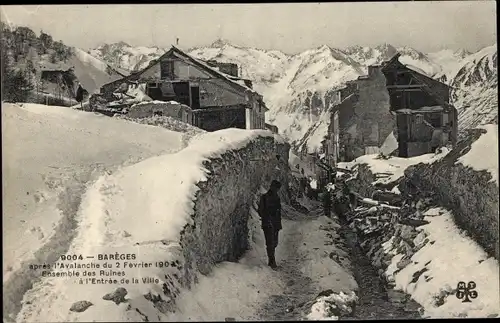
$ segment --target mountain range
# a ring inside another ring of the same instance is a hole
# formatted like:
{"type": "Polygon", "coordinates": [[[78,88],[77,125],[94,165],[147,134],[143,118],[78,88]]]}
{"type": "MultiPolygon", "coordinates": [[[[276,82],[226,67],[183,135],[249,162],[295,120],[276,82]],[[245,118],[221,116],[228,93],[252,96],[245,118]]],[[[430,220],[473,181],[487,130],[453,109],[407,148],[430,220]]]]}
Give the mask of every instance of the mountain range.
{"type": "MultiPolygon", "coordinates": [[[[185,49],[192,56],[206,60],[212,59],[224,62],[237,63],[241,70],[241,76],[253,81],[255,89],[262,94],[270,110],[267,115],[267,121],[279,127],[281,133],[292,143],[307,142],[307,134],[313,128],[317,128],[320,119],[325,119],[325,113],[333,102],[332,93],[347,82],[367,73],[367,66],[380,63],[394,56],[397,52],[401,53],[400,61],[411,68],[452,86],[453,103],[459,111],[459,129],[466,129],[497,120],[498,91],[497,86],[497,53],[496,44],[485,48],[475,53],[471,53],[465,50],[443,50],[432,53],[425,53],[408,46],[399,48],[386,43],[375,47],[355,46],[339,49],[325,45],[292,55],[276,50],[266,50],[239,46],[220,39],[208,46],[185,49]]],[[[147,66],[149,61],[163,54],[167,49],[155,47],[135,47],[122,42],[101,46],[88,52],[114,66],[131,71],[137,71],[147,66]]]]}

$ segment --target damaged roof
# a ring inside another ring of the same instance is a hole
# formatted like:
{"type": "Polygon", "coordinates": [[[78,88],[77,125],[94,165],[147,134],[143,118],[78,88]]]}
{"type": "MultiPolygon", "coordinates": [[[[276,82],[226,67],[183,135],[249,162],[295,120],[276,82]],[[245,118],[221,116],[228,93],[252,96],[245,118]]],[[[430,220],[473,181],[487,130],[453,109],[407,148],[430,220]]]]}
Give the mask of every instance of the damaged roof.
{"type": "Polygon", "coordinates": [[[382,63],[382,72],[385,73],[391,68],[398,67],[406,69],[416,81],[420,82],[423,86],[422,90],[432,97],[443,106],[448,107],[452,107],[452,105],[445,101],[441,96],[437,94],[432,91],[433,86],[437,83],[450,89],[450,86],[444,83],[432,78],[417,71],[404,64],[399,61],[400,53],[398,53],[387,61],[382,63]]]}
{"type": "Polygon", "coordinates": [[[137,72],[123,78],[122,80],[126,80],[133,79],[140,76],[140,75],[154,66],[159,63],[162,59],[171,55],[176,54],[184,58],[188,61],[192,63],[211,74],[217,77],[226,81],[231,86],[239,91],[247,92],[255,94],[261,96],[259,93],[244,84],[244,79],[238,78],[221,72],[217,69],[212,67],[204,61],[195,58],[189,55],[178,48],[172,45],[170,50],[165,53],[159,57],[151,61],[149,65],[145,68],[137,72]]]}

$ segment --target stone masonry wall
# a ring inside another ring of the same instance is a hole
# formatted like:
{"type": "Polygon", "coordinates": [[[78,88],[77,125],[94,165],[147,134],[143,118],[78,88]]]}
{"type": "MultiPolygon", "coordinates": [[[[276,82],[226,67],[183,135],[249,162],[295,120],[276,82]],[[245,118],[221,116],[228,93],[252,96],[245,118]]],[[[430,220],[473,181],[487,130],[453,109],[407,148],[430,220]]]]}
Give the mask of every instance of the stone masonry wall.
{"type": "Polygon", "coordinates": [[[288,185],[288,175],[289,169],[288,162],[289,146],[285,144],[277,144],[272,137],[265,138],[261,137],[242,149],[234,151],[228,151],[219,158],[215,158],[208,161],[204,165],[209,172],[208,181],[197,183],[200,189],[195,203],[193,219],[195,224],[187,226],[183,231],[181,241],[186,261],[196,265],[199,271],[203,274],[209,273],[213,264],[223,261],[235,261],[248,249],[248,229],[247,224],[253,197],[261,185],[267,188],[273,179],[279,179],[283,184],[280,194],[283,202],[289,202],[288,185]]]}
{"type": "MultiPolygon", "coordinates": [[[[211,272],[214,264],[225,261],[237,261],[249,247],[249,225],[250,209],[256,194],[261,186],[268,188],[271,181],[276,178],[283,184],[280,194],[283,203],[290,203],[289,195],[289,173],[288,158],[290,146],[286,144],[278,143],[271,137],[258,137],[243,148],[236,150],[229,150],[217,158],[211,158],[205,161],[203,166],[208,170],[207,180],[195,184],[201,189],[197,192],[194,204],[193,224],[186,225],[181,233],[180,247],[175,255],[171,255],[170,264],[165,270],[165,281],[162,285],[163,293],[156,295],[151,292],[143,296],[160,312],[165,314],[176,310],[176,299],[183,289],[190,288],[198,282],[198,273],[205,275],[211,272]]],[[[137,319],[148,321],[149,317],[142,314],[137,319]]],[[[136,310],[140,315],[143,308],[139,306],[136,310]]],[[[174,249],[170,248],[168,253],[172,254],[174,249]]]]}
{"type": "Polygon", "coordinates": [[[346,107],[341,107],[339,115],[341,145],[345,146],[346,152],[345,160],[349,161],[365,154],[365,147],[374,146],[380,147],[384,142],[387,137],[396,127],[396,121],[394,116],[390,112],[389,94],[386,88],[386,80],[379,68],[373,68],[371,76],[353,81],[357,86],[352,89],[354,96],[346,100],[346,107]]]}
{"type": "Polygon", "coordinates": [[[419,164],[408,168],[405,172],[405,180],[400,184],[400,189],[403,194],[415,194],[426,197],[430,197],[440,205],[452,210],[455,217],[454,219],[458,226],[467,231],[485,250],[490,255],[498,259],[499,251],[498,209],[499,203],[498,186],[491,181],[491,174],[486,171],[477,171],[459,164],[455,164],[458,158],[468,152],[472,143],[479,138],[485,130],[479,129],[467,130],[463,139],[458,143],[456,148],[441,160],[430,165],[419,164]]]}
{"type": "Polygon", "coordinates": [[[360,115],[360,123],[359,127],[364,146],[381,146],[386,138],[393,130],[395,126],[395,117],[390,114],[390,108],[389,95],[386,86],[386,80],[380,69],[373,69],[373,74],[367,79],[357,80],[359,95],[358,103],[355,106],[357,115],[360,115]]]}

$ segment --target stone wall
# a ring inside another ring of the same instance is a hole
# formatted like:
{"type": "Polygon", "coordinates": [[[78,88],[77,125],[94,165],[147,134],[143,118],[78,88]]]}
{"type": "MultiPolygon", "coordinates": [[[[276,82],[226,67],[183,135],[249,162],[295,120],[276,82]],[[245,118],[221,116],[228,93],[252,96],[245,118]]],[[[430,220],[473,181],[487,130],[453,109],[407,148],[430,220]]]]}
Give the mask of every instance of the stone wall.
{"type": "MultiPolygon", "coordinates": [[[[196,184],[201,189],[197,192],[194,206],[193,223],[185,226],[181,232],[180,249],[169,248],[171,265],[165,268],[165,281],[162,285],[163,294],[150,293],[143,296],[151,302],[158,311],[165,314],[176,310],[176,299],[183,289],[190,288],[198,282],[198,274],[208,275],[215,264],[225,261],[237,261],[251,245],[248,240],[249,234],[249,227],[250,209],[261,186],[267,189],[272,179],[278,179],[283,185],[280,194],[283,203],[290,203],[289,182],[290,172],[288,164],[289,144],[277,143],[272,137],[258,137],[242,149],[234,150],[229,150],[217,158],[211,158],[206,160],[203,165],[208,172],[207,179],[196,184]],[[171,253],[177,249],[176,255],[171,253]]],[[[147,321],[147,316],[141,314],[140,320],[147,321]]],[[[136,310],[143,311],[143,307],[139,306],[136,310]]]]}
{"type": "Polygon", "coordinates": [[[342,103],[339,112],[340,139],[341,141],[340,145],[344,147],[345,151],[345,157],[340,159],[346,161],[350,161],[360,156],[365,154],[365,147],[381,147],[387,137],[396,127],[396,119],[390,112],[389,94],[386,88],[386,80],[379,68],[373,68],[372,73],[369,77],[365,77],[352,82],[355,86],[351,86],[353,95],[342,103]]]}
{"type": "Polygon", "coordinates": [[[198,183],[200,190],[195,201],[194,225],[189,225],[184,228],[181,240],[186,261],[196,265],[201,274],[207,274],[215,263],[223,261],[235,261],[248,249],[248,229],[247,225],[250,209],[254,195],[261,185],[268,189],[270,182],[274,179],[280,180],[283,184],[280,194],[283,202],[289,202],[288,185],[288,175],[289,171],[288,160],[289,145],[277,144],[271,137],[267,138],[260,137],[242,149],[235,151],[229,151],[220,157],[206,161],[204,165],[210,173],[207,181],[198,183]]]}
{"type": "Polygon", "coordinates": [[[359,96],[356,106],[356,114],[360,115],[360,132],[363,139],[364,146],[381,146],[387,137],[393,130],[395,126],[395,117],[390,114],[389,94],[386,88],[386,80],[380,69],[374,69],[372,75],[367,79],[357,80],[359,96]]]}
{"type": "Polygon", "coordinates": [[[498,259],[499,251],[498,212],[499,203],[498,186],[491,181],[491,174],[486,171],[477,171],[459,164],[455,164],[458,158],[468,152],[472,143],[480,137],[485,130],[479,129],[467,130],[463,140],[457,143],[457,147],[441,160],[430,165],[419,164],[408,168],[405,172],[405,179],[400,185],[400,189],[403,194],[415,194],[427,197],[431,197],[440,205],[453,211],[457,225],[468,232],[485,250],[490,255],[498,259]]]}
{"type": "Polygon", "coordinates": [[[182,104],[165,102],[146,102],[148,103],[143,103],[132,106],[127,114],[128,117],[133,118],[145,118],[155,116],[153,115],[167,116],[175,118],[186,123],[192,124],[192,113],[191,109],[187,106],[182,104]]]}

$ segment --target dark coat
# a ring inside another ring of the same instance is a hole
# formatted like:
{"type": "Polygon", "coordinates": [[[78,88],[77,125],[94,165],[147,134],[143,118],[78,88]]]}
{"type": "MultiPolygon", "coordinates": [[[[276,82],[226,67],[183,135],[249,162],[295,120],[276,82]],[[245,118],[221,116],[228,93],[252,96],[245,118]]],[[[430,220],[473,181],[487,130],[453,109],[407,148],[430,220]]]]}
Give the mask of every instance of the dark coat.
{"type": "Polygon", "coordinates": [[[330,208],[332,204],[332,197],[331,193],[328,190],[324,190],[322,198],[323,206],[325,208],[330,208]]]}
{"type": "Polygon", "coordinates": [[[75,98],[77,102],[79,102],[83,101],[85,95],[86,90],[80,85],[79,85],[77,90],[76,92],[76,96],[75,98]]]}
{"type": "Polygon", "coordinates": [[[279,196],[275,193],[269,191],[261,196],[258,211],[260,217],[262,221],[262,227],[271,227],[278,230],[282,229],[281,218],[281,202],[279,196]]]}

